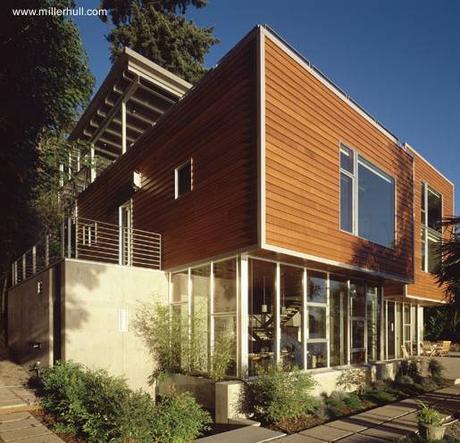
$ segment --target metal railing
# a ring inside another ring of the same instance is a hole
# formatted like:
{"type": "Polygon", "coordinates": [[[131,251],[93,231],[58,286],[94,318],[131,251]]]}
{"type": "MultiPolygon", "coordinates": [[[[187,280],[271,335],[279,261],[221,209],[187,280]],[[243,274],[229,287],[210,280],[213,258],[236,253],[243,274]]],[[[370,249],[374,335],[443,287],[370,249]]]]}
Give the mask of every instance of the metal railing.
{"type": "Polygon", "coordinates": [[[59,234],[47,236],[28,250],[11,265],[11,286],[16,285],[57,262],[63,258],[71,258],[92,261],[155,269],[161,269],[161,235],[156,233],[117,225],[90,219],[77,217],[67,219],[62,225],[59,234]]]}

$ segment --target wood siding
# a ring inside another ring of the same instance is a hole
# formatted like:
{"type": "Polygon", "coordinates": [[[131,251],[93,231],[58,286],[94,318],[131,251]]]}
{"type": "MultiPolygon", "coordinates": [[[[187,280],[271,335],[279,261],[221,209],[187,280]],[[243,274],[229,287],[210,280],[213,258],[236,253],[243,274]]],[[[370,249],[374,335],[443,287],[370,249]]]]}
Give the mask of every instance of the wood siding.
{"type": "Polygon", "coordinates": [[[265,51],[266,133],[266,244],[375,271],[391,274],[403,279],[411,279],[413,274],[412,252],[413,180],[412,175],[413,161],[412,157],[321,82],[270,38],[266,37],[265,51]],[[339,186],[339,148],[341,141],[361,153],[364,157],[396,179],[396,246],[394,250],[383,247],[339,230],[340,191],[339,186]]]}
{"type": "Polygon", "coordinates": [[[102,174],[78,199],[79,216],[118,224],[118,207],[131,197],[133,204],[133,227],[162,234],[162,248],[163,270],[251,246],[257,242],[257,102],[256,41],[254,31],[230,52],[217,68],[208,73],[202,81],[177,104],[123,156],[102,174]],[[193,190],[175,200],[174,169],[191,158],[193,163],[193,190]],[[142,173],[142,188],[133,194],[131,182],[134,169],[142,173]]]}
{"type": "MultiPolygon", "coordinates": [[[[411,296],[436,300],[443,300],[445,295],[443,289],[437,284],[433,275],[429,273],[422,271],[421,266],[421,197],[421,183],[425,182],[433,189],[442,195],[443,213],[443,217],[448,217],[453,215],[453,206],[454,190],[452,184],[439,174],[432,166],[419,156],[415,154],[414,204],[415,217],[414,230],[414,243],[415,283],[407,286],[407,293],[411,296]]],[[[449,232],[445,229],[444,234],[445,239],[449,237],[449,232]]]]}

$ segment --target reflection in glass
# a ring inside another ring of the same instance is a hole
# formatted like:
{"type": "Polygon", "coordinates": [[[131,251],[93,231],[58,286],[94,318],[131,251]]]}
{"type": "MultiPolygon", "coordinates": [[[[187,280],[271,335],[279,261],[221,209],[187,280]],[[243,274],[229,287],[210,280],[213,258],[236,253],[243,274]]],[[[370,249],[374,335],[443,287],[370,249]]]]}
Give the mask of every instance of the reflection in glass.
{"type": "Polygon", "coordinates": [[[327,366],[327,342],[322,342],[318,343],[307,343],[307,365],[308,369],[313,369],[325,367],[327,366]]]}
{"type": "Polygon", "coordinates": [[[345,174],[341,172],[340,191],[340,209],[341,229],[348,232],[353,232],[353,182],[352,178],[345,174]]]}
{"type": "Polygon", "coordinates": [[[359,157],[358,176],[358,235],[381,245],[388,247],[394,247],[395,219],[395,195],[394,179],[365,160],[359,157]]]}
{"type": "Polygon", "coordinates": [[[330,276],[330,316],[329,320],[330,324],[330,366],[347,365],[348,344],[347,340],[348,332],[348,293],[347,280],[337,276],[330,276]]]}
{"type": "Polygon", "coordinates": [[[353,280],[350,284],[350,293],[352,305],[352,317],[365,317],[366,304],[365,289],[364,283],[359,282],[355,282],[353,280]]]}
{"type": "Polygon", "coordinates": [[[249,260],[249,296],[248,305],[249,317],[248,340],[249,364],[249,374],[254,375],[259,367],[265,367],[274,361],[274,328],[275,324],[274,309],[275,292],[276,270],[276,265],[273,263],[255,260],[249,260]]]}
{"type": "Polygon", "coordinates": [[[442,200],[441,195],[436,192],[428,187],[427,189],[428,193],[427,197],[428,201],[428,227],[437,231],[442,232],[442,227],[441,223],[442,217],[442,200]]]}
{"type": "Polygon", "coordinates": [[[326,307],[308,306],[308,317],[309,335],[309,339],[313,339],[326,338],[326,307]]]}
{"type": "Polygon", "coordinates": [[[353,320],[352,325],[352,347],[355,348],[364,348],[364,335],[365,321],[360,319],[361,320],[353,320]]]}
{"type": "Polygon", "coordinates": [[[354,152],[350,149],[345,146],[342,145],[340,149],[340,165],[341,169],[345,170],[350,173],[353,174],[354,168],[353,170],[354,162],[354,152]]]}
{"type": "Polygon", "coordinates": [[[308,279],[308,283],[307,302],[326,303],[327,299],[327,278],[326,274],[320,272],[312,271],[307,272],[308,279]]]}
{"type": "Polygon", "coordinates": [[[303,287],[303,269],[281,265],[280,269],[281,288],[280,297],[280,323],[281,337],[280,341],[281,357],[286,368],[292,367],[293,365],[302,368],[302,309],[303,287]]]}
{"type": "Polygon", "coordinates": [[[181,302],[187,303],[188,299],[188,270],[187,270],[172,274],[171,280],[172,282],[172,303],[183,303],[181,302]]]}
{"type": "Polygon", "coordinates": [[[388,302],[387,308],[388,310],[387,335],[388,333],[388,347],[387,351],[388,355],[388,359],[395,359],[395,333],[396,329],[395,320],[395,302],[388,302]]]}
{"type": "Polygon", "coordinates": [[[213,300],[214,320],[214,350],[218,346],[224,346],[227,340],[231,339],[231,362],[227,371],[227,375],[236,375],[237,363],[237,322],[236,318],[237,280],[237,263],[236,259],[232,259],[214,263],[213,267],[214,277],[214,296],[213,300]]]}
{"type": "Polygon", "coordinates": [[[378,335],[378,288],[370,286],[367,289],[367,344],[368,360],[373,361],[379,360],[378,359],[377,349],[378,335]]]}

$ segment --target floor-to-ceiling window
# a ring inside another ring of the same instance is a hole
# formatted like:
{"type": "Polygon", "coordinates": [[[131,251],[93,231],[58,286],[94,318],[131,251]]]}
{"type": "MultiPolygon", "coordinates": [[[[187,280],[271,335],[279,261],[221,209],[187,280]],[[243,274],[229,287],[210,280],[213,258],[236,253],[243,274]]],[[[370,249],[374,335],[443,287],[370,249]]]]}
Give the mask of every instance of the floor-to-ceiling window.
{"type": "Polygon", "coordinates": [[[396,358],[402,358],[402,353],[403,335],[404,331],[403,327],[402,314],[402,304],[398,302],[397,301],[396,306],[395,336],[396,348],[396,358]]]}
{"type": "Polygon", "coordinates": [[[350,286],[351,312],[351,364],[358,364],[366,362],[366,286],[361,282],[355,281],[351,281],[350,286]]]}
{"type": "Polygon", "coordinates": [[[327,355],[328,350],[327,335],[327,274],[315,271],[307,271],[307,313],[308,317],[307,352],[307,368],[312,369],[324,367],[328,366],[327,355]]]}
{"type": "Polygon", "coordinates": [[[379,349],[378,344],[380,336],[379,331],[379,296],[378,287],[368,285],[367,290],[367,356],[369,361],[375,361],[379,359],[379,349]]]}
{"type": "Polygon", "coordinates": [[[249,280],[248,319],[249,323],[248,336],[248,366],[249,374],[255,374],[260,367],[266,367],[270,364],[275,362],[275,297],[276,263],[250,259],[249,262],[249,280]]]}
{"type": "Polygon", "coordinates": [[[210,313],[209,309],[210,293],[210,287],[211,265],[205,265],[191,269],[191,328],[191,338],[190,363],[193,371],[199,373],[207,371],[209,362],[209,325],[210,313]]]}
{"type": "Polygon", "coordinates": [[[219,351],[218,346],[228,346],[230,341],[231,353],[231,360],[227,372],[228,375],[236,375],[238,358],[237,355],[237,296],[238,294],[237,261],[236,257],[228,260],[213,263],[213,286],[214,290],[213,295],[213,313],[212,317],[214,336],[212,342],[213,352],[219,351]]]}
{"type": "Polygon", "coordinates": [[[280,272],[280,351],[281,357],[284,367],[289,368],[293,366],[303,367],[303,350],[302,346],[303,340],[302,332],[303,318],[303,286],[304,272],[303,268],[280,265],[280,272]]]}
{"type": "Polygon", "coordinates": [[[189,276],[188,269],[171,275],[172,293],[171,292],[172,320],[172,328],[176,330],[173,335],[177,339],[180,335],[180,340],[175,344],[177,355],[177,360],[178,368],[187,369],[189,365],[187,349],[183,349],[183,343],[187,343],[189,338],[189,276]]]}
{"type": "Polygon", "coordinates": [[[348,364],[348,350],[349,330],[348,323],[349,306],[348,283],[347,279],[339,276],[330,275],[330,280],[330,366],[339,366],[348,364]]]}
{"type": "Polygon", "coordinates": [[[388,300],[387,305],[387,359],[395,359],[395,334],[396,330],[395,319],[395,303],[388,300]]]}

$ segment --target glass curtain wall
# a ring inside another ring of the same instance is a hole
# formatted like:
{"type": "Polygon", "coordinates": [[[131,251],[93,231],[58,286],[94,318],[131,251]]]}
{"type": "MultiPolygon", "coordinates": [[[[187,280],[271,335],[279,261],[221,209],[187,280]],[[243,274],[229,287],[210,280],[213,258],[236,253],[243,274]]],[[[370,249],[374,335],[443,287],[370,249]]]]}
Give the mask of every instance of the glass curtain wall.
{"type": "Polygon", "coordinates": [[[307,355],[307,369],[314,369],[328,366],[327,355],[328,351],[327,346],[327,291],[327,274],[314,271],[307,271],[307,304],[308,326],[307,355]]]}
{"type": "Polygon", "coordinates": [[[387,305],[387,359],[395,359],[395,334],[396,330],[395,319],[395,303],[388,300],[387,305]]]}
{"type": "Polygon", "coordinates": [[[367,288],[367,353],[368,361],[375,361],[379,360],[379,346],[378,346],[380,337],[379,330],[380,323],[379,320],[379,292],[377,287],[369,286],[367,288]]]}
{"type": "Polygon", "coordinates": [[[214,339],[213,350],[215,353],[217,347],[227,345],[229,340],[231,344],[231,361],[226,374],[234,376],[237,374],[237,295],[238,291],[237,284],[237,259],[231,259],[224,261],[213,263],[214,285],[213,304],[213,313],[212,318],[214,330],[214,339]]]}
{"type": "Polygon", "coordinates": [[[189,277],[188,270],[184,270],[184,271],[172,274],[171,279],[172,286],[171,303],[172,327],[175,331],[172,331],[176,341],[175,346],[177,353],[177,357],[175,360],[177,361],[178,369],[187,369],[189,365],[187,348],[183,346],[184,343],[188,343],[189,335],[189,292],[188,294],[189,286],[189,277]]]}
{"type": "Polygon", "coordinates": [[[304,272],[302,268],[280,265],[280,347],[281,359],[285,367],[288,368],[295,366],[303,368],[303,339],[302,334],[303,314],[303,284],[304,272]]]}
{"type": "Polygon", "coordinates": [[[330,280],[330,361],[330,366],[340,366],[348,364],[348,344],[349,329],[348,325],[349,311],[348,281],[343,277],[331,275],[330,280]]]}
{"type": "Polygon", "coordinates": [[[274,263],[250,259],[249,262],[249,284],[248,317],[249,324],[248,335],[248,368],[250,376],[256,374],[259,368],[265,368],[275,362],[275,350],[274,346],[275,334],[275,293],[276,271],[276,264],[274,263]]]}
{"type": "Polygon", "coordinates": [[[365,286],[362,282],[350,281],[350,288],[351,310],[351,364],[357,364],[364,363],[366,360],[366,311],[366,290],[365,286]]]}

